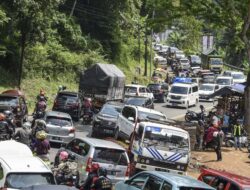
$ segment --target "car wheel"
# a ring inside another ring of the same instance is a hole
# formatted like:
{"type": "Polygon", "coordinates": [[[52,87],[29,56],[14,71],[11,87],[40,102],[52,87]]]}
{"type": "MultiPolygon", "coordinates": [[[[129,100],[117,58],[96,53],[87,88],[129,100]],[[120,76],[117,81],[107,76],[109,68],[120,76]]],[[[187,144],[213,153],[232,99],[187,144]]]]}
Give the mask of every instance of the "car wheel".
{"type": "Polygon", "coordinates": [[[119,129],[118,126],[115,130],[114,137],[117,141],[119,138],[119,129]]]}

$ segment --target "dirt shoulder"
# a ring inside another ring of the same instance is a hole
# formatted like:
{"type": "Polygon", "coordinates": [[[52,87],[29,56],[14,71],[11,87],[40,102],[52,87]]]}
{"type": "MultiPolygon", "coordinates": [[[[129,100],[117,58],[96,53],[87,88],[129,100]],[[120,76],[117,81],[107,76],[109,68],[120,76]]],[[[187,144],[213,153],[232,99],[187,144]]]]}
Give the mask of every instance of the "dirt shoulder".
{"type": "Polygon", "coordinates": [[[246,148],[243,149],[243,151],[236,150],[233,148],[228,148],[222,147],[222,161],[218,162],[216,160],[216,155],[214,151],[199,152],[195,151],[192,152],[192,157],[189,168],[188,169],[188,175],[192,176],[196,178],[199,176],[200,172],[200,167],[204,166],[205,167],[220,170],[225,170],[229,172],[243,176],[250,177],[250,160],[248,157],[248,153],[246,148]]]}

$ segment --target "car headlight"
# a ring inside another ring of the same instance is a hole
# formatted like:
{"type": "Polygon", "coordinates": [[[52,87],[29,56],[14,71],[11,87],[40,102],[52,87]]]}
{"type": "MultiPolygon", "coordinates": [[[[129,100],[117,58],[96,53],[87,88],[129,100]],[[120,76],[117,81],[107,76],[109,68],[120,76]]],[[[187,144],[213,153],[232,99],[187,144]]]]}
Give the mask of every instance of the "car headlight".
{"type": "Polygon", "coordinates": [[[183,100],[187,99],[188,98],[184,96],[180,98],[182,99],[183,100]]]}

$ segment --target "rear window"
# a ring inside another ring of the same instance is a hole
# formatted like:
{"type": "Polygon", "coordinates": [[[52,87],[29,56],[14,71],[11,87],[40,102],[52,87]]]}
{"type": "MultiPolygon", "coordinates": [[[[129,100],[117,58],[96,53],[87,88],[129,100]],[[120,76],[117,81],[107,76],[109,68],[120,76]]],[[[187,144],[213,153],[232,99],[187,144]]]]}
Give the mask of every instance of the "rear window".
{"type": "Polygon", "coordinates": [[[126,156],[126,152],[122,150],[113,149],[101,148],[95,148],[95,154],[94,152],[93,162],[106,163],[106,164],[121,165],[127,166],[128,164],[127,158],[126,156]]]}
{"type": "Polygon", "coordinates": [[[57,98],[62,100],[67,101],[66,103],[76,102],[77,100],[77,95],[73,95],[72,93],[72,95],[68,94],[58,94],[58,97],[57,98]]]}
{"type": "Polygon", "coordinates": [[[49,124],[59,126],[71,126],[71,119],[69,118],[65,118],[53,116],[48,116],[46,119],[46,123],[49,124]]]}
{"type": "Polygon", "coordinates": [[[54,185],[55,183],[53,175],[50,173],[10,173],[6,178],[6,187],[8,188],[19,189],[32,186],[35,185],[54,185]]]}
{"type": "Polygon", "coordinates": [[[137,88],[135,87],[125,87],[125,92],[132,93],[136,93],[137,92],[137,88]]]}
{"type": "Polygon", "coordinates": [[[148,87],[151,91],[153,90],[157,90],[161,89],[161,85],[157,84],[149,84],[148,87]]]}
{"type": "Polygon", "coordinates": [[[14,106],[18,104],[18,98],[14,97],[1,97],[0,95],[0,104],[4,105],[8,105],[12,106],[13,105],[14,106]]]}

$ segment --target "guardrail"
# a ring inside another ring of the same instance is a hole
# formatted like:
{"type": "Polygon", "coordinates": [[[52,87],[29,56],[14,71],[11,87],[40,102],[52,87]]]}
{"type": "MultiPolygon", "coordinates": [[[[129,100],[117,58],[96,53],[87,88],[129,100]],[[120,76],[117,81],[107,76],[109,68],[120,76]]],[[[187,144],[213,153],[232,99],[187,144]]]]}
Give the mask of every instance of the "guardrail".
{"type": "Polygon", "coordinates": [[[231,65],[224,63],[224,65],[230,68],[244,72],[247,72],[247,70],[243,68],[241,68],[231,65]]]}

